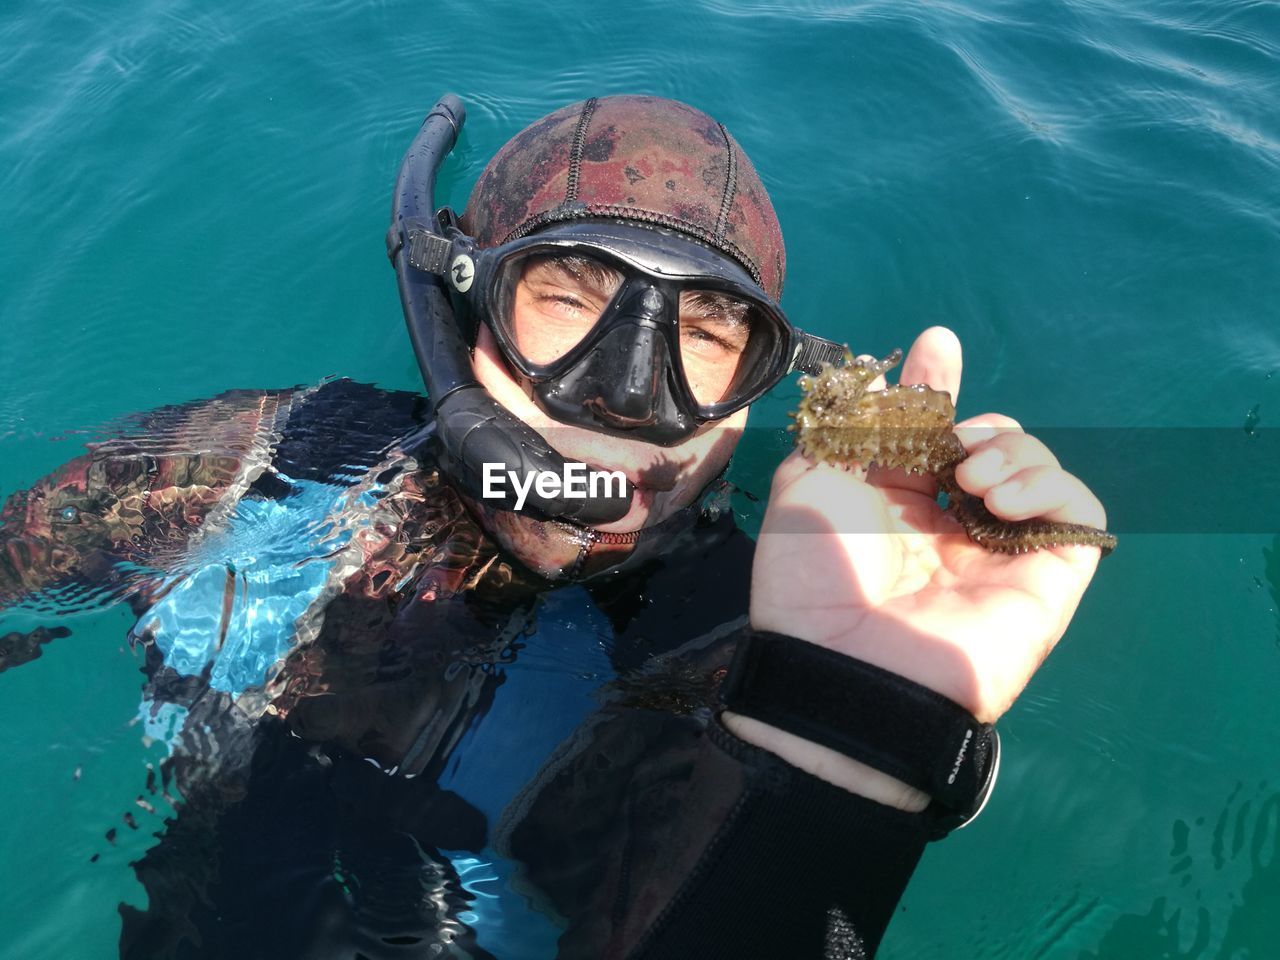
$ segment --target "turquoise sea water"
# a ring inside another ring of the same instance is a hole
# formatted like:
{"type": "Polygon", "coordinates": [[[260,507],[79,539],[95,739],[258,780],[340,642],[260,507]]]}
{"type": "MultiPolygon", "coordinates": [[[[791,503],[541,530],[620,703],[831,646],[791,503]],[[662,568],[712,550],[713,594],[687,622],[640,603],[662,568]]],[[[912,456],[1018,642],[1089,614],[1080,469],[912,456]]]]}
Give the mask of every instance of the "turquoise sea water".
{"type": "MultiPolygon", "coordinates": [[[[0,13],[0,495],[25,485],[79,451],[80,432],[116,417],[237,387],[280,387],[337,374],[401,389],[419,386],[382,242],[395,166],[430,102],[447,89],[467,100],[470,122],[443,179],[442,198],[459,207],[485,159],[519,127],[567,101],[604,93],[647,92],[688,100],[722,120],[754,159],[781,215],[790,254],[785,307],[802,326],[881,354],[934,322],[954,327],[967,349],[961,415],[998,409],[1033,427],[1166,430],[1175,453],[1160,478],[1125,495],[1175,506],[1167,524],[1130,532],[1101,570],[1065,640],[1006,719],[1003,778],[984,817],[927,854],[880,953],[885,958],[1269,958],[1280,954],[1280,510],[1260,495],[1249,523],[1224,534],[1190,521],[1226,495],[1247,499],[1280,469],[1243,474],[1232,461],[1204,464],[1197,436],[1266,439],[1280,408],[1280,6],[1264,2],[840,2],[741,0],[626,5],[494,3],[16,3],[0,13]]],[[[120,904],[144,897],[128,865],[150,845],[163,820],[132,805],[146,764],[162,756],[163,733],[138,722],[139,665],[124,641],[132,618],[115,607],[67,618],[73,634],[0,679],[0,956],[22,958],[113,956],[120,904]],[[106,846],[101,838],[128,808],[140,823],[106,846]]],[[[789,389],[762,404],[733,476],[744,488],[766,493],[789,389]]],[[[1071,467],[1089,479],[1088,444],[1071,467]]]]}

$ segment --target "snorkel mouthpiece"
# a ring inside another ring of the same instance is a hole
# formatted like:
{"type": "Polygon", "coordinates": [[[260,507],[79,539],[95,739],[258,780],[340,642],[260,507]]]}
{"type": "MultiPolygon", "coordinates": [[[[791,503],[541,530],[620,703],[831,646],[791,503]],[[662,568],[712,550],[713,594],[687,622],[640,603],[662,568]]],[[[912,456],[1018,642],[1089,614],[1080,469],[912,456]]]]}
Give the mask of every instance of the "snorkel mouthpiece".
{"type": "MultiPolygon", "coordinates": [[[[435,416],[435,431],[455,478],[475,495],[483,495],[482,478],[487,467],[523,477],[548,473],[564,474],[567,461],[536,432],[495,401],[473,375],[470,346],[458,324],[441,277],[411,264],[410,250],[432,245],[443,250],[451,239],[442,235],[434,203],[435,178],[465,122],[465,108],[457,95],[445,94],[427,115],[401,164],[393,196],[391,225],[386,238],[388,255],[397,274],[401,303],[413,348],[435,416]]],[[[571,520],[584,525],[604,524],[623,518],[630,509],[634,489],[628,482],[621,496],[603,496],[573,497],[539,495],[531,482],[526,504],[547,518],[571,520]]]]}

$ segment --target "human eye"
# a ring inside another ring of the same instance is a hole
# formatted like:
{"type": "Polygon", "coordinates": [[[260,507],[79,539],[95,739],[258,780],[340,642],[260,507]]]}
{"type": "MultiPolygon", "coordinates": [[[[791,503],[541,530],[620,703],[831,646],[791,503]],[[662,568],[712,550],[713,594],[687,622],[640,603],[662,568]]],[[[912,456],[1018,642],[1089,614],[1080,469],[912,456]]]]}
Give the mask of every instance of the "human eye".
{"type": "Polygon", "coordinates": [[[729,354],[739,354],[745,349],[751,330],[749,305],[727,295],[708,291],[682,292],[680,303],[680,326],[682,342],[692,348],[729,354]]]}
{"type": "Polygon", "coordinates": [[[622,279],[607,269],[590,263],[579,257],[547,257],[536,262],[526,271],[525,278],[534,305],[546,316],[570,321],[595,320],[600,314],[622,279]]]}
{"type": "Polygon", "coordinates": [[[534,291],[534,301],[546,312],[551,312],[569,319],[578,319],[587,314],[591,308],[587,300],[574,292],[550,288],[534,291]]]}
{"type": "Polygon", "coordinates": [[[683,344],[704,351],[713,351],[730,352],[735,350],[735,345],[731,339],[715,329],[712,325],[696,323],[682,323],[681,330],[681,339],[683,344]]]}
{"type": "Polygon", "coordinates": [[[720,371],[735,369],[745,350],[745,343],[703,327],[682,327],[679,340],[681,356],[688,376],[695,378],[716,379],[720,371]]]}

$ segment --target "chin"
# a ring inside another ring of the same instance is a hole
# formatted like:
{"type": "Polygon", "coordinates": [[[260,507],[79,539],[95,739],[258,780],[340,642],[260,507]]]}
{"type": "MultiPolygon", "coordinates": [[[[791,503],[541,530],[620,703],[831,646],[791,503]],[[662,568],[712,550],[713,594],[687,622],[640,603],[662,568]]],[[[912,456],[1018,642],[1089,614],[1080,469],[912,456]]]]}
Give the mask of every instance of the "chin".
{"type": "Polygon", "coordinates": [[[633,533],[662,519],[666,511],[660,511],[655,503],[656,492],[643,487],[635,487],[630,509],[624,517],[610,523],[593,525],[592,529],[600,533],[619,534],[633,533]]]}

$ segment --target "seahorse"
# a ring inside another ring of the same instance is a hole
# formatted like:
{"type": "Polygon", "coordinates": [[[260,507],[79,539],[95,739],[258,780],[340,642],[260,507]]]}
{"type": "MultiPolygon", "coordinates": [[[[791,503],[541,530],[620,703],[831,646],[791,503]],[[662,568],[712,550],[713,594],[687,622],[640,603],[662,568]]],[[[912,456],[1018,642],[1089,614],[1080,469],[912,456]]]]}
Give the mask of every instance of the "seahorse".
{"type": "Polygon", "coordinates": [[[818,375],[801,377],[800,384],[804,393],[792,426],[803,454],[819,461],[845,466],[878,464],[882,467],[932,475],[947,496],[947,512],[959,522],[971,540],[990,551],[1015,554],[1062,545],[1097,545],[1105,557],[1117,546],[1116,536],[1093,527],[1034,519],[1005,522],[986,509],[981,499],[962,490],[955,479],[955,468],[968,455],[954,429],[955,409],[950,395],[923,384],[897,384],[875,392],[869,389],[872,382],[901,362],[900,348],[881,361],[855,359],[847,351],[843,366],[826,364],[818,375]]]}

